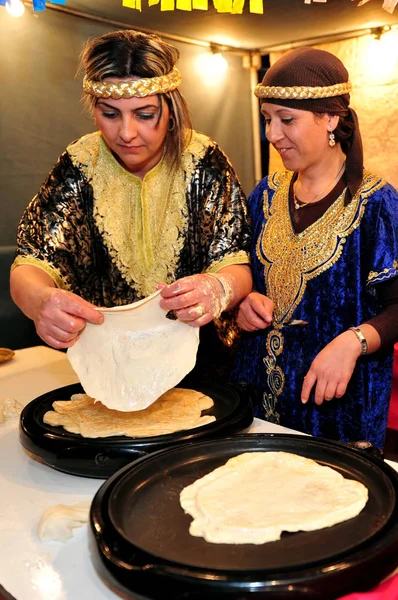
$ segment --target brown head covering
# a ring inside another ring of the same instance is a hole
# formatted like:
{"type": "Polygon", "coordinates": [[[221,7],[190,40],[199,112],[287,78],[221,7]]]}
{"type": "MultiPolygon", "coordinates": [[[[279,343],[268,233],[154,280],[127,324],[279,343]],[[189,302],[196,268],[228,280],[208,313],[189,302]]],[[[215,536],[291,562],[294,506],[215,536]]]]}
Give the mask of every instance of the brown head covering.
{"type": "Polygon", "coordinates": [[[310,111],[316,113],[327,113],[348,117],[352,123],[353,129],[346,156],[346,172],[348,188],[352,197],[358,189],[361,183],[363,175],[363,154],[361,138],[357,116],[354,110],[349,107],[350,97],[347,86],[338,86],[348,82],[349,78],[348,73],[342,62],[334,55],[326,51],[308,47],[303,47],[291,51],[280,58],[266,73],[261,84],[255,87],[255,93],[262,101],[292,108],[310,111]],[[275,93],[274,87],[283,88],[323,88],[320,93],[332,94],[328,97],[307,97],[313,94],[304,89],[302,94],[300,90],[277,90],[277,96],[272,97],[275,93]]]}

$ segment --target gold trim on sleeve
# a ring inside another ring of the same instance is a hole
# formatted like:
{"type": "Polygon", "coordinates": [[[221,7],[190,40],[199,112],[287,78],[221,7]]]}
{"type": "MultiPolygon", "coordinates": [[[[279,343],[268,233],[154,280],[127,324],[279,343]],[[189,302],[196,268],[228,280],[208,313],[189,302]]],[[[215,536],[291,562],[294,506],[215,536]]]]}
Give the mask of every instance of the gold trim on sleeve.
{"type": "Polygon", "coordinates": [[[11,266],[11,271],[17,267],[23,265],[27,265],[34,266],[40,269],[50,276],[54,282],[57,288],[69,290],[69,287],[65,280],[57,269],[56,269],[49,263],[40,259],[30,256],[24,256],[19,255],[15,259],[11,266]]]}
{"type": "Polygon", "coordinates": [[[220,259],[220,260],[212,262],[210,266],[206,271],[211,274],[216,273],[225,267],[235,265],[250,265],[250,258],[249,253],[243,250],[239,250],[220,259]]]}
{"type": "Polygon", "coordinates": [[[367,283],[369,285],[377,282],[384,281],[392,277],[395,277],[398,273],[398,260],[395,260],[391,268],[385,268],[380,272],[370,271],[368,276],[367,283]]]}

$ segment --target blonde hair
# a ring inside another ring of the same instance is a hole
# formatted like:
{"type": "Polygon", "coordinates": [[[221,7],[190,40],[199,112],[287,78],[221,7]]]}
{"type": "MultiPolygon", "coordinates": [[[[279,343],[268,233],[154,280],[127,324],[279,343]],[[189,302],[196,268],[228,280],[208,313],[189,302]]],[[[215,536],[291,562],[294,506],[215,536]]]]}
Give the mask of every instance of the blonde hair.
{"type": "MultiPolygon", "coordinates": [[[[173,46],[161,40],[158,36],[130,30],[120,30],[103,35],[88,42],[80,55],[78,72],[83,72],[88,80],[101,81],[107,78],[127,79],[135,77],[142,78],[155,77],[168,74],[173,68],[179,57],[179,51],[173,46]]],[[[169,108],[171,125],[168,131],[166,139],[166,157],[173,163],[179,164],[183,150],[191,138],[192,125],[188,107],[186,101],[179,91],[175,89],[165,94],[158,94],[160,110],[158,124],[163,114],[163,97],[169,108]]],[[[84,101],[92,112],[96,102],[96,98],[90,95],[84,95],[84,101]]]]}

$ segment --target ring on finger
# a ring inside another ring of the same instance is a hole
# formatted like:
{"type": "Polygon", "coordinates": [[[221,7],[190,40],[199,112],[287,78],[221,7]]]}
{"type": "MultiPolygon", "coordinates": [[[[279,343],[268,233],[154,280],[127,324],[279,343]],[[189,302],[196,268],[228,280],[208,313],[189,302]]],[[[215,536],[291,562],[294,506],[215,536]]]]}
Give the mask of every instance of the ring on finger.
{"type": "Polygon", "coordinates": [[[202,317],[205,311],[203,306],[199,304],[197,304],[195,308],[196,309],[196,313],[197,317],[198,318],[202,317]]]}

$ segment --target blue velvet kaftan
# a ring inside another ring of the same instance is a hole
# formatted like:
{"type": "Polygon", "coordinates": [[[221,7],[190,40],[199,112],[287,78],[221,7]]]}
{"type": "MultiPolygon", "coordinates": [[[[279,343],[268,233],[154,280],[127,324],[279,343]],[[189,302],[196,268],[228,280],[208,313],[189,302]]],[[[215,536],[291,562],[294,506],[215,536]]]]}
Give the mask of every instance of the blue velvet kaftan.
{"type": "Polygon", "coordinates": [[[274,321],[268,329],[242,335],[233,379],[250,383],[257,390],[258,401],[254,411],[257,416],[306,433],[342,441],[369,440],[380,448],[384,444],[392,377],[392,349],[359,358],[345,395],[341,398],[315,405],[312,391],[309,403],[302,405],[300,398],[303,379],[316,355],[334,338],[342,332],[371,318],[381,310],[377,290],[379,282],[398,276],[398,193],[378,177],[365,171],[361,187],[348,205],[344,206],[344,193],[328,208],[321,218],[299,234],[294,233],[289,212],[289,188],[292,172],[276,173],[260,182],[249,199],[253,231],[251,254],[254,283],[256,290],[270,297],[275,303],[274,321]]]}

